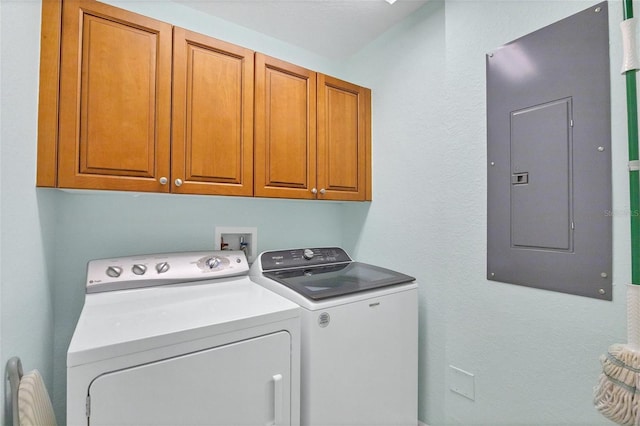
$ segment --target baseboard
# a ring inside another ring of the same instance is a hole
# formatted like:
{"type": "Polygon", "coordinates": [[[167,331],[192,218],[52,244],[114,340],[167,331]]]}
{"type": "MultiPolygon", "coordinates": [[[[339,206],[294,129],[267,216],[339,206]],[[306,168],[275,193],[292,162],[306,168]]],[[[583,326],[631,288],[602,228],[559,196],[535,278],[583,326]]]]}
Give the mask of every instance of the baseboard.
{"type": "Polygon", "coordinates": [[[427,424],[420,421],[418,421],[418,426],[428,426],[427,424]]]}

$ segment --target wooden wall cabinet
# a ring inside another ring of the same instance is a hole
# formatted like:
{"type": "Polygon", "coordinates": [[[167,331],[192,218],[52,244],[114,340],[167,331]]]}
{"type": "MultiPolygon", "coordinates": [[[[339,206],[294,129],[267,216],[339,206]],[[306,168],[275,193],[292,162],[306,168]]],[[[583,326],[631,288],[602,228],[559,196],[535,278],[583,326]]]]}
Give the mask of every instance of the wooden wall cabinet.
{"type": "Polygon", "coordinates": [[[370,145],[370,90],[261,54],[256,52],[255,175],[255,196],[309,199],[344,200],[371,200],[370,145]]]}
{"type": "MultiPolygon", "coordinates": [[[[39,157],[39,169],[50,171],[38,175],[38,185],[71,188],[252,196],[253,190],[253,86],[254,52],[246,49],[92,0],[64,0],[61,16],[63,27],[60,54],[59,120],[57,124],[58,138],[41,138],[39,144],[55,147],[39,157]]],[[[41,122],[45,121],[43,114],[46,104],[40,104],[41,122]]]]}
{"type": "Polygon", "coordinates": [[[345,200],[371,200],[370,90],[231,44],[93,0],[43,0],[38,149],[38,186],[70,188],[251,196],[308,199],[345,200]]]}

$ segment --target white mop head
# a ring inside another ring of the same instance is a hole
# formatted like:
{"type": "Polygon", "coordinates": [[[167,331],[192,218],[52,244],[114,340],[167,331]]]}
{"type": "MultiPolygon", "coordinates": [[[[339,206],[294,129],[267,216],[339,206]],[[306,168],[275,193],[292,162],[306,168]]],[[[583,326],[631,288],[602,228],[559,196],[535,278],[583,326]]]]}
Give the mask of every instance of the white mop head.
{"type": "Polygon", "coordinates": [[[602,369],[598,384],[594,390],[594,405],[605,417],[621,425],[640,426],[639,410],[640,400],[640,285],[628,284],[627,289],[627,344],[617,344],[610,346],[607,354],[600,357],[602,369]]]}
{"type": "Polygon", "coordinates": [[[638,415],[640,402],[640,352],[634,350],[627,345],[617,344],[611,346],[607,354],[601,356],[602,370],[598,384],[594,390],[594,405],[605,417],[621,425],[634,426],[640,426],[640,419],[638,415]]]}

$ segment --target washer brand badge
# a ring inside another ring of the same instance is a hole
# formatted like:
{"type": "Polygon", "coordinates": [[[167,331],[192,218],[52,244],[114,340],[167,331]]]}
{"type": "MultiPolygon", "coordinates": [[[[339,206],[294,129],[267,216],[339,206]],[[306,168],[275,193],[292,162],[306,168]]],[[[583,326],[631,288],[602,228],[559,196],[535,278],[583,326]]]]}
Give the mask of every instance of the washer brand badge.
{"type": "Polygon", "coordinates": [[[328,326],[330,322],[330,316],[328,313],[324,312],[320,314],[318,318],[318,323],[320,327],[324,328],[328,326]]]}

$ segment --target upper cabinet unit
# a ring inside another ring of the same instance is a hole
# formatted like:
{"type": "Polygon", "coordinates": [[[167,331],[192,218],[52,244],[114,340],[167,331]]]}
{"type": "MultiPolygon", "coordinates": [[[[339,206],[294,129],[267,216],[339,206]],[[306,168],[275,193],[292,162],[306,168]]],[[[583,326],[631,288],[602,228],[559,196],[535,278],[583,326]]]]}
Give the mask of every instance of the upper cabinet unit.
{"type": "Polygon", "coordinates": [[[90,0],[65,0],[63,4],[63,23],[60,80],[59,115],[58,186],[68,188],[110,189],[169,192],[170,142],[172,31],[171,25],[90,0]]]}
{"type": "Polygon", "coordinates": [[[38,186],[212,195],[228,195],[331,200],[371,200],[371,90],[225,42],[93,0],[43,0],[38,149],[38,186]]]}
{"type": "Polygon", "coordinates": [[[257,53],[256,57],[255,174],[255,196],[333,200],[370,200],[370,90],[273,58],[257,53]]]}

